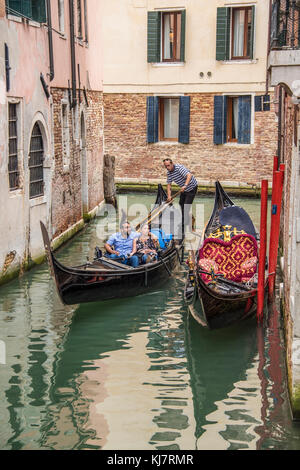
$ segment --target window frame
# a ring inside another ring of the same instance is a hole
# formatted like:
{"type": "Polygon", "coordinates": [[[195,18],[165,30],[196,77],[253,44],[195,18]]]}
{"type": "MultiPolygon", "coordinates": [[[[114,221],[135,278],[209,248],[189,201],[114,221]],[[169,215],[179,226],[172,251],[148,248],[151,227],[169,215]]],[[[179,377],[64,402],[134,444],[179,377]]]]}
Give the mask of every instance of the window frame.
{"type": "Polygon", "coordinates": [[[161,53],[161,62],[166,63],[182,62],[181,61],[180,57],[181,53],[181,36],[182,32],[180,27],[180,37],[178,42],[177,29],[178,21],[177,17],[179,14],[180,20],[180,25],[182,22],[182,10],[178,10],[176,11],[162,11],[161,14],[161,46],[162,44],[161,53]],[[165,45],[165,24],[164,17],[167,15],[172,15],[170,14],[174,14],[174,36],[173,43],[175,47],[174,46],[173,54],[173,58],[167,59],[164,57],[165,45]],[[177,45],[179,41],[179,58],[176,58],[177,52],[177,45]]]}
{"type": "Polygon", "coordinates": [[[227,130],[226,134],[226,142],[224,143],[238,143],[238,136],[232,137],[232,131],[234,123],[233,115],[234,109],[233,105],[234,101],[234,100],[238,100],[238,96],[232,96],[226,95],[227,104],[227,108],[226,125],[227,125],[226,130],[227,130]]]}
{"type": "Polygon", "coordinates": [[[251,93],[226,93],[219,95],[218,94],[214,96],[214,126],[213,139],[214,145],[225,145],[242,146],[254,144],[255,112],[255,101],[254,103],[255,94],[251,93]],[[238,113],[242,115],[242,119],[238,122],[237,131],[237,140],[232,139],[228,139],[228,102],[232,98],[238,98],[238,113]],[[249,107],[246,106],[248,101],[249,107]],[[245,126],[247,122],[249,126],[245,126]],[[247,136],[247,141],[245,141],[247,136]]]}
{"type": "Polygon", "coordinates": [[[45,195],[45,186],[44,171],[45,149],[44,139],[41,124],[39,121],[36,121],[31,131],[30,138],[30,145],[28,159],[29,183],[29,200],[35,199],[41,197],[45,195]],[[39,164],[30,165],[31,153],[37,153],[42,151],[42,157],[39,164]],[[31,170],[35,168],[42,168],[42,179],[38,179],[31,181],[31,170]],[[38,149],[31,149],[32,144],[32,140],[33,136],[34,138],[40,137],[42,145],[42,148],[38,149]],[[42,188],[42,192],[37,194],[32,194],[31,190],[33,183],[41,183],[42,188]],[[39,134],[32,135],[37,126],[39,130],[39,134]]]}
{"type": "Polygon", "coordinates": [[[164,136],[165,132],[164,126],[165,108],[165,100],[175,100],[175,98],[178,102],[178,120],[179,122],[180,105],[180,101],[179,97],[175,96],[172,96],[168,97],[159,97],[159,133],[158,137],[159,141],[174,142],[178,142],[179,140],[179,125],[178,128],[178,132],[177,137],[173,138],[169,138],[164,136]]]}
{"type": "Polygon", "coordinates": [[[70,163],[70,126],[69,117],[70,119],[69,113],[70,109],[69,108],[69,104],[67,100],[63,99],[61,102],[61,141],[62,159],[62,163],[63,171],[65,172],[69,171],[70,163]],[[65,114],[63,113],[65,109],[65,114]]]}
{"type": "Polygon", "coordinates": [[[82,6],[82,2],[81,0],[77,0],[77,38],[82,41],[83,39],[83,28],[82,13],[83,11],[82,6]]]}
{"type": "Polygon", "coordinates": [[[19,129],[20,131],[19,122],[19,101],[8,101],[8,113],[7,117],[8,129],[8,150],[7,154],[8,158],[7,162],[8,178],[8,186],[10,192],[20,189],[20,182],[19,159],[19,129]],[[16,139],[16,153],[10,153],[10,139],[16,139]],[[11,120],[15,122],[16,133],[15,137],[10,135],[10,124],[11,120]],[[12,157],[16,157],[16,170],[10,170],[10,161],[12,157]],[[15,105],[15,119],[13,120],[10,119],[10,107],[15,105]],[[16,186],[11,186],[10,174],[16,174],[16,186]]]}
{"type": "Polygon", "coordinates": [[[65,14],[64,10],[65,6],[64,4],[64,0],[58,0],[57,7],[58,5],[58,21],[59,31],[61,34],[65,34],[65,14]]]}
{"type": "MultiPolygon", "coordinates": [[[[248,38],[248,28],[246,28],[246,25],[248,25],[249,12],[253,11],[251,6],[246,6],[244,7],[231,7],[231,50],[230,55],[231,53],[230,59],[233,60],[250,60],[251,58],[251,52],[249,47],[249,53],[247,56],[248,38]],[[234,12],[236,11],[240,11],[242,10],[246,11],[245,12],[244,27],[244,36],[243,47],[244,55],[242,56],[234,56],[234,39],[235,21],[234,16],[235,18],[234,12]]],[[[250,21],[253,21],[253,17],[252,20],[250,21]]]]}

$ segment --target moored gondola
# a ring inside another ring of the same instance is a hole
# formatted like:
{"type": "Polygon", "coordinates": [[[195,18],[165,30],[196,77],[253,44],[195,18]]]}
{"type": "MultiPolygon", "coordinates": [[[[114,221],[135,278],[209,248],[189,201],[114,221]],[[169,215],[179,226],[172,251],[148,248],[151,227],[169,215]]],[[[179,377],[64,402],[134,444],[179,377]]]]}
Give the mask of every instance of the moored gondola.
{"type": "Polygon", "coordinates": [[[256,310],[259,236],[247,212],[242,208],[235,205],[225,192],[220,183],[216,181],[215,203],[211,216],[203,232],[197,252],[191,252],[188,260],[189,268],[185,286],[184,296],[191,314],[201,325],[214,329],[228,326],[251,315],[256,310]]]}
{"type": "MultiPolygon", "coordinates": [[[[161,239],[162,244],[158,260],[134,268],[100,255],[92,261],[79,266],[68,267],[59,262],[52,250],[47,230],[41,221],[41,229],[46,253],[51,272],[56,284],[58,293],[63,303],[68,305],[135,296],[160,287],[169,279],[181,260],[183,247],[183,241],[175,242],[174,237],[168,236],[166,240],[161,239]]],[[[149,213],[147,221],[156,221],[155,229],[159,230],[160,214],[175,210],[166,202],[167,196],[160,184],[159,185],[154,209],[149,213]]]]}

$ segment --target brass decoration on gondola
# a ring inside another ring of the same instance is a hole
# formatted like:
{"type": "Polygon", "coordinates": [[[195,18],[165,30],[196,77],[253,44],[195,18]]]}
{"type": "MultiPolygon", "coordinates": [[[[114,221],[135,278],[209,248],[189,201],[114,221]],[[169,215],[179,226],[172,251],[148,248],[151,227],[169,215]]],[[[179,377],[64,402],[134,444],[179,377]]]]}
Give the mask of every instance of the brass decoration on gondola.
{"type": "Polygon", "coordinates": [[[233,227],[230,225],[226,225],[220,227],[215,231],[208,235],[208,238],[217,238],[221,239],[226,242],[231,240],[232,237],[239,234],[243,234],[247,233],[243,230],[239,230],[235,227],[233,227]]]}

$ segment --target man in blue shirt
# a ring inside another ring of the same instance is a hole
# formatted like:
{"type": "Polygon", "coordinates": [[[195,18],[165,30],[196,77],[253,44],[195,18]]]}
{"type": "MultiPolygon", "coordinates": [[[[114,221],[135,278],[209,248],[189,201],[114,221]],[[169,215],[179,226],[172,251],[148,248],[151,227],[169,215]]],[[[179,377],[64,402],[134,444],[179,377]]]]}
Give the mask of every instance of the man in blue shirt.
{"type": "Polygon", "coordinates": [[[133,240],[139,237],[140,233],[133,231],[129,223],[126,221],[121,224],[120,228],[120,232],[115,233],[111,235],[107,242],[105,243],[105,247],[108,253],[110,258],[118,261],[124,264],[128,264],[133,267],[137,267],[139,265],[139,261],[138,256],[134,255],[134,257],[132,252],[133,244],[133,240]]]}

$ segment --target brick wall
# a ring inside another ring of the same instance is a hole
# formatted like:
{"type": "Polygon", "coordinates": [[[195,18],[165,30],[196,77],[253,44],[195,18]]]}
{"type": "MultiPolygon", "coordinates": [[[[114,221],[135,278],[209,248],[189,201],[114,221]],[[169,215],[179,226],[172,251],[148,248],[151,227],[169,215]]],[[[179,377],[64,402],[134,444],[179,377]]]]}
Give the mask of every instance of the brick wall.
{"type": "Polygon", "coordinates": [[[0,0],[0,18],[4,17],[5,15],[5,0],[0,0]]]}
{"type": "Polygon", "coordinates": [[[168,157],[189,167],[199,179],[214,182],[217,178],[221,181],[229,181],[256,184],[264,178],[271,180],[273,156],[276,152],[277,142],[277,125],[272,103],[270,112],[255,112],[255,141],[254,145],[237,146],[213,145],[214,98],[214,94],[191,94],[190,144],[183,144],[169,145],[165,143],[147,144],[146,139],[147,134],[146,123],[146,94],[104,94],[105,128],[105,149],[107,153],[116,156],[116,178],[155,179],[165,178],[164,171],[162,167],[162,159],[168,157]]]}
{"type": "Polygon", "coordinates": [[[89,106],[81,104],[80,111],[69,111],[68,118],[70,137],[70,158],[69,169],[65,170],[63,166],[62,127],[62,99],[67,99],[67,91],[63,89],[52,89],[53,104],[54,156],[55,163],[52,188],[52,223],[55,237],[80,220],[83,214],[82,197],[81,152],[81,112],[84,112],[86,135],[86,153],[88,173],[88,183],[89,201],[87,210],[91,210],[103,200],[103,184],[102,180],[103,166],[103,122],[102,118],[103,96],[101,92],[87,92],[89,106]]]}

